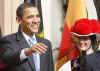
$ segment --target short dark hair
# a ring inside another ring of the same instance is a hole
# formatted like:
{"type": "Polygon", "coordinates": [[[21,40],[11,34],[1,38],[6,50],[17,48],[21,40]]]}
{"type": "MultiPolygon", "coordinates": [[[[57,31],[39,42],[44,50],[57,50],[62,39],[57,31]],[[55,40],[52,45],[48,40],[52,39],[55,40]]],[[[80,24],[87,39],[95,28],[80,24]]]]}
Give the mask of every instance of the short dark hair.
{"type": "Polygon", "coordinates": [[[36,7],[34,4],[30,3],[23,3],[20,5],[19,6],[16,11],[16,13],[17,17],[22,18],[23,14],[23,11],[25,8],[36,7]]]}

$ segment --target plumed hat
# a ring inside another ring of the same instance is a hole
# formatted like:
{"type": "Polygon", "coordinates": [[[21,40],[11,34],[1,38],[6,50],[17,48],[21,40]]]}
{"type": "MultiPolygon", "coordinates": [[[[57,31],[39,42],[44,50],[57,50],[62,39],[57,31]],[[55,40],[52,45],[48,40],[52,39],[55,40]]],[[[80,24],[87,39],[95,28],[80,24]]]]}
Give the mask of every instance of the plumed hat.
{"type": "Polygon", "coordinates": [[[76,21],[74,25],[73,25],[71,29],[71,33],[77,36],[88,36],[98,34],[100,33],[100,25],[98,21],[93,19],[94,20],[85,19],[81,19],[77,21],[76,21]]]}

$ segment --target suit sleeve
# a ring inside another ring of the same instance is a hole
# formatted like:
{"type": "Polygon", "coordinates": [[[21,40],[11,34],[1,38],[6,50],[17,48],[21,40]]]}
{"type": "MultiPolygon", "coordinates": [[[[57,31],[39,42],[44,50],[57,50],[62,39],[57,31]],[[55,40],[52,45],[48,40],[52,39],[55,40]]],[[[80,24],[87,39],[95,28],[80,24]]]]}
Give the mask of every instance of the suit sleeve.
{"type": "Polygon", "coordinates": [[[91,65],[90,65],[88,60],[87,59],[89,58],[84,57],[81,59],[80,66],[80,71],[93,71],[91,69],[91,65]]]}
{"type": "Polygon", "coordinates": [[[11,66],[13,66],[20,63],[20,56],[21,50],[14,42],[14,41],[6,39],[1,39],[0,42],[0,57],[2,61],[5,65],[6,67],[11,66]]]}

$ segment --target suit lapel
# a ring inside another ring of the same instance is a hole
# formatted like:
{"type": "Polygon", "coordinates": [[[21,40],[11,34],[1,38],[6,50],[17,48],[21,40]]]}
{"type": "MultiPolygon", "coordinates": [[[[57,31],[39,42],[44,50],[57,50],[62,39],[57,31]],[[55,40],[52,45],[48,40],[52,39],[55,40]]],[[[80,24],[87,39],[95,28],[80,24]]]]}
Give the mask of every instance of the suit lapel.
{"type": "MultiPolygon", "coordinates": [[[[19,31],[17,35],[17,40],[21,42],[18,43],[20,43],[21,49],[28,48],[30,48],[29,44],[27,42],[20,31],[19,31]]],[[[37,71],[35,69],[35,65],[33,60],[33,56],[31,54],[29,57],[28,55],[28,60],[31,67],[33,71],[37,71]]]]}
{"type": "MultiPolygon", "coordinates": [[[[44,59],[43,54],[40,54],[40,71],[43,71],[43,66],[42,68],[43,64],[42,66],[43,62],[43,57],[44,59]]],[[[42,42],[42,39],[40,38],[36,35],[36,38],[37,42],[42,42]]]]}
{"type": "Polygon", "coordinates": [[[32,70],[37,71],[35,69],[35,65],[33,60],[33,56],[31,54],[28,58],[30,66],[31,66],[32,70]]]}
{"type": "Polygon", "coordinates": [[[43,54],[40,54],[40,71],[43,71],[43,66],[42,68],[43,64],[43,54]]]}
{"type": "MultiPolygon", "coordinates": [[[[42,71],[46,70],[45,66],[44,62],[45,64],[45,59],[47,59],[46,56],[47,53],[43,54],[40,54],[40,71],[42,71]]],[[[41,42],[45,44],[47,43],[43,40],[45,39],[43,39],[37,36],[36,37],[37,42],[41,42]]]]}

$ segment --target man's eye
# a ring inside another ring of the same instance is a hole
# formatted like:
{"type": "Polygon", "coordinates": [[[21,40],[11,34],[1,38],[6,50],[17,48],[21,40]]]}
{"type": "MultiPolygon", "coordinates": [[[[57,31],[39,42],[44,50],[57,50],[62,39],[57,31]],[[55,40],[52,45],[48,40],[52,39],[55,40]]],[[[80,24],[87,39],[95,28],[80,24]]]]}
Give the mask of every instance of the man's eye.
{"type": "Polygon", "coordinates": [[[36,15],[36,17],[40,17],[40,15],[36,15]]]}
{"type": "Polygon", "coordinates": [[[34,18],[40,18],[40,16],[38,15],[34,15],[36,16],[30,15],[32,16],[28,16],[27,19],[34,18]]]}
{"type": "Polygon", "coordinates": [[[29,16],[26,18],[30,19],[28,18],[33,18],[33,16],[29,16]]]}

